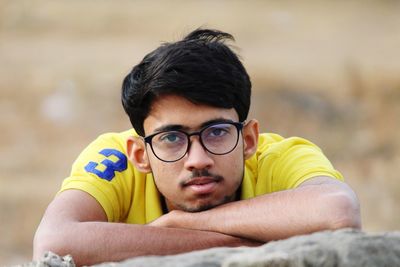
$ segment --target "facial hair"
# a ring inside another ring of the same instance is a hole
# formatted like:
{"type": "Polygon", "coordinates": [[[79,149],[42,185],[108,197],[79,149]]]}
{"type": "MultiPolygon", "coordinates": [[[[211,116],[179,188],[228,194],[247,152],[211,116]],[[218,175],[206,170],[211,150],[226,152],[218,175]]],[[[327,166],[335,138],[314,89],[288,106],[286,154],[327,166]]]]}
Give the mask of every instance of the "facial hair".
{"type": "MultiPolygon", "coordinates": [[[[218,206],[224,204],[234,201],[239,198],[238,194],[240,194],[240,190],[244,175],[244,170],[242,173],[242,179],[240,179],[233,193],[229,195],[226,195],[216,203],[207,203],[194,207],[188,205],[182,204],[174,203],[174,206],[183,211],[190,212],[198,212],[208,210],[218,206]]],[[[188,183],[193,179],[197,177],[211,177],[215,182],[219,182],[224,180],[223,176],[211,174],[208,170],[204,169],[202,170],[193,170],[191,177],[180,182],[180,186],[184,187],[188,183]]],[[[209,196],[204,196],[207,197],[209,196]]]]}

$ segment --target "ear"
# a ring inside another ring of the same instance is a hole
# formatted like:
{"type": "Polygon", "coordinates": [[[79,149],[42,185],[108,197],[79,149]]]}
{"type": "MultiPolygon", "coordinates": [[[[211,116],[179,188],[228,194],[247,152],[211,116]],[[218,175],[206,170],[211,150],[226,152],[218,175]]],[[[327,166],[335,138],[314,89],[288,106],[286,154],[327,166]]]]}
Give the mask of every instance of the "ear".
{"type": "Polygon", "coordinates": [[[147,173],[151,172],[151,169],[148,157],[146,152],[145,143],[140,137],[130,136],[127,140],[127,154],[128,158],[140,172],[147,173]]]}
{"type": "Polygon", "coordinates": [[[247,159],[254,155],[254,154],[257,150],[259,131],[259,125],[257,120],[253,119],[246,123],[243,129],[242,133],[244,145],[244,155],[245,159],[247,159]]]}

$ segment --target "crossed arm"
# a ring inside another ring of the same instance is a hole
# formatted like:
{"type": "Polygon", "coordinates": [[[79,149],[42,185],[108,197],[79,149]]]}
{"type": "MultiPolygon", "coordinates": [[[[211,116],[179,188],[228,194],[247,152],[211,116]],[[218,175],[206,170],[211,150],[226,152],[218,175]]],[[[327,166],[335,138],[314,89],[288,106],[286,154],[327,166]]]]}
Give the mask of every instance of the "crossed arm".
{"type": "Polygon", "coordinates": [[[339,181],[326,177],[316,177],[303,183],[297,188],[230,203],[203,212],[191,213],[179,211],[172,211],[147,225],[137,225],[118,223],[108,223],[105,213],[97,201],[87,194],[78,190],[68,190],[57,196],[49,206],[36,233],[34,243],[34,259],[39,258],[47,249],[62,255],[71,254],[78,265],[89,264],[107,261],[117,261],[132,257],[144,255],[166,255],[219,246],[255,246],[266,242],[300,234],[304,234],[327,229],[335,229],[347,227],[359,228],[361,224],[358,200],[350,187],[339,181]]]}

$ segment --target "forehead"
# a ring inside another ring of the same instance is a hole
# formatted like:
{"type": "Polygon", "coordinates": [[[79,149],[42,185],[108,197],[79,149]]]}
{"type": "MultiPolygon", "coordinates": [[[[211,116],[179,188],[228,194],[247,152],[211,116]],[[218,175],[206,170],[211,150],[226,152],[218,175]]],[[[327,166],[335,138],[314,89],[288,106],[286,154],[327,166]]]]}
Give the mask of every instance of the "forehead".
{"type": "Polygon", "coordinates": [[[152,133],[155,129],[169,125],[182,125],[183,127],[195,130],[203,123],[211,120],[220,119],[225,119],[234,121],[238,121],[238,114],[233,108],[229,109],[214,107],[206,105],[196,105],[182,97],[173,95],[166,95],[161,97],[153,102],[148,116],[144,121],[144,127],[146,134],[152,133]]]}

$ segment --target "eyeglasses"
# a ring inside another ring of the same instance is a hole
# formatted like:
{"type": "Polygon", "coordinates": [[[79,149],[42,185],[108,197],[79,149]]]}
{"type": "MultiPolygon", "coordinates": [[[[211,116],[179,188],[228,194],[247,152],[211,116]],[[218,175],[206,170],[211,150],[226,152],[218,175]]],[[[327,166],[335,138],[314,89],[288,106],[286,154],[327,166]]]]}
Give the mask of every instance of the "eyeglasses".
{"type": "Polygon", "coordinates": [[[222,123],[218,123],[212,124],[196,132],[189,133],[178,130],[160,132],[144,137],[144,141],[149,144],[155,156],[160,160],[166,162],[174,162],[183,158],[189,150],[191,144],[190,137],[198,134],[200,143],[205,150],[216,155],[221,155],[228,154],[236,148],[239,138],[239,133],[242,129],[244,125],[244,122],[224,122],[222,123]]]}

